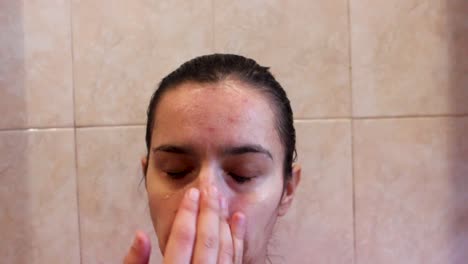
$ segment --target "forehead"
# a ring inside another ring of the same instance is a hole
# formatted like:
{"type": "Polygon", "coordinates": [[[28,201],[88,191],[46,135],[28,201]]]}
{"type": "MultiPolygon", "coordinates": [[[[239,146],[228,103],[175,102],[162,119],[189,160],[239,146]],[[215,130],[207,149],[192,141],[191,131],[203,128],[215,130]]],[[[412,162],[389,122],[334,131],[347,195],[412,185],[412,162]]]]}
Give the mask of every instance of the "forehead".
{"type": "Polygon", "coordinates": [[[275,129],[274,115],[266,96],[260,92],[239,81],[228,80],[217,83],[197,83],[191,82],[185,83],[169,91],[162,97],[156,110],[155,123],[152,143],[182,143],[186,144],[203,142],[215,145],[224,144],[253,143],[270,145],[279,142],[275,129]]]}

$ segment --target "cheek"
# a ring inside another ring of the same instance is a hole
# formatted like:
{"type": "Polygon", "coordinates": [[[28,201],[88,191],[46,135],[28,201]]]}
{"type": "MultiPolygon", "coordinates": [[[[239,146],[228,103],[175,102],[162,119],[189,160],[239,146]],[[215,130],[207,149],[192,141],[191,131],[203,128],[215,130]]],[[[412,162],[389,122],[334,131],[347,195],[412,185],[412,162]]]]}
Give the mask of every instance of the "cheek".
{"type": "Polygon", "coordinates": [[[167,192],[153,188],[154,184],[148,183],[148,200],[151,217],[154,229],[158,238],[159,245],[162,252],[165,247],[178,207],[183,197],[183,191],[167,192]]]}
{"type": "Polygon", "coordinates": [[[275,188],[273,188],[258,190],[254,193],[243,196],[233,197],[230,202],[230,213],[232,214],[239,211],[244,213],[246,215],[247,223],[246,243],[247,247],[247,254],[251,256],[255,256],[264,250],[272,233],[277,217],[277,211],[279,202],[281,195],[281,188],[275,185],[275,188]]]}
{"type": "Polygon", "coordinates": [[[230,213],[234,213],[238,211],[243,212],[248,217],[257,219],[271,218],[273,213],[275,212],[279,204],[282,192],[282,180],[281,175],[271,175],[271,176],[249,193],[239,193],[234,195],[230,200],[230,213]]]}

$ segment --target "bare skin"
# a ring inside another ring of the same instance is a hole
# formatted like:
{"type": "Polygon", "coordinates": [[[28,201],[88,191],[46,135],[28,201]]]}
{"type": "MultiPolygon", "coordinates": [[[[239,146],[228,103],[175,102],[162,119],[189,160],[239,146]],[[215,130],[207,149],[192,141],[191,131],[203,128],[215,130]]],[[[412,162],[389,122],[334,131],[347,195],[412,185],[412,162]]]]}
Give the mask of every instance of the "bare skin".
{"type": "MultiPolygon", "coordinates": [[[[266,96],[239,81],[228,80],[220,83],[211,84],[185,83],[166,93],[157,108],[149,158],[142,158],[142,168],[146,171],[147,187],[151,215],[165,263],[172,264],[205,263],[265,263],[267,256],[267,245],[272,233],[277,217],[284,215],[290,206],[300,179],[300,167],[295,165],[290,180],[284,181],[283,170],[284,151],[275,124],[275,115],[266,96]]],[[[142,233],[137,233],[134,244],[130,249],[125,259],[124,264],[146,264],[149,260],[151,246],[148,237],[142,233]]]]}

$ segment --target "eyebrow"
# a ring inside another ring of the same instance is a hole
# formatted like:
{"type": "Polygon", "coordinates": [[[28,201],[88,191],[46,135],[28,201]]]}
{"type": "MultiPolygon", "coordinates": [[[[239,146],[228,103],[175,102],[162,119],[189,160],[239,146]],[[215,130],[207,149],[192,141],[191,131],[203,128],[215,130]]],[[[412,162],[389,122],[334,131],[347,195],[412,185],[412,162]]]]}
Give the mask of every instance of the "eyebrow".
{"type": "Polygon", "coordinates": [[[191,148],[173,145],[160,145],[160,146],[153,148],[153,152],[158,152],[158,151],[170,153],[179,154],[194,154],[194,152],[191,148]]]}
{"type": "MultiPolygon", "coordinates": [[[[250,153],[255,153],[267,155],[272,161],[273,159],[271,152],[265,148],[260,145],[254,144],[247,144],[243,145],[230,147],[225,147],[222,151],[222,155],[240,155],[250,153]]],[[[161,145],[152,149],[154,153],[158,151],[177,154],[192,155],[196,153],[192,148],[188,147],[173,145],[168,144],[166,145],[161,145]]]]}
{"type": "Polygon", "coordinates": [[[266,149],[260,145],[252,144],[246,144],[248,145],[244,145],[232,147],[228,147],[224,149],[223,154],[228,155],[240,155],[250,153],[257,153],[267,155],[272,161],[273,159],[271,152],[266,149]]]}

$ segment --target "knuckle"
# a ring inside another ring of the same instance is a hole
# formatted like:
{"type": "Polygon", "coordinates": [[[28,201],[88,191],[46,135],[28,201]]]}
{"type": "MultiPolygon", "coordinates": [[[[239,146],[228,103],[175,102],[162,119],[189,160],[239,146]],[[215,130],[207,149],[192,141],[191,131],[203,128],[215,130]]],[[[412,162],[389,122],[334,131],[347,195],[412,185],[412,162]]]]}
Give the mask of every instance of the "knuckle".
{"type": "Polygon", "coordinates": [[[202,238],[202,241],[204,248],[209,249],[215,249],[217,246],[218,239],[216,235],[210,234],[206,235],[202,238]]]}
{"type": "Polygon", "coordinates": [[[234,250],[233,246],[232,241],[229,236],[222,236],[222,238],[220,242],[220,254],[226,256],[234,256],[234,250]]]}
{"type": "Polygon", "coordinates": [[[221,255],[222,253],[225,257],[229,259],[233,259],[234,255],[233,249],[230,247],[224,247],[221,251],[221,255]]]}

